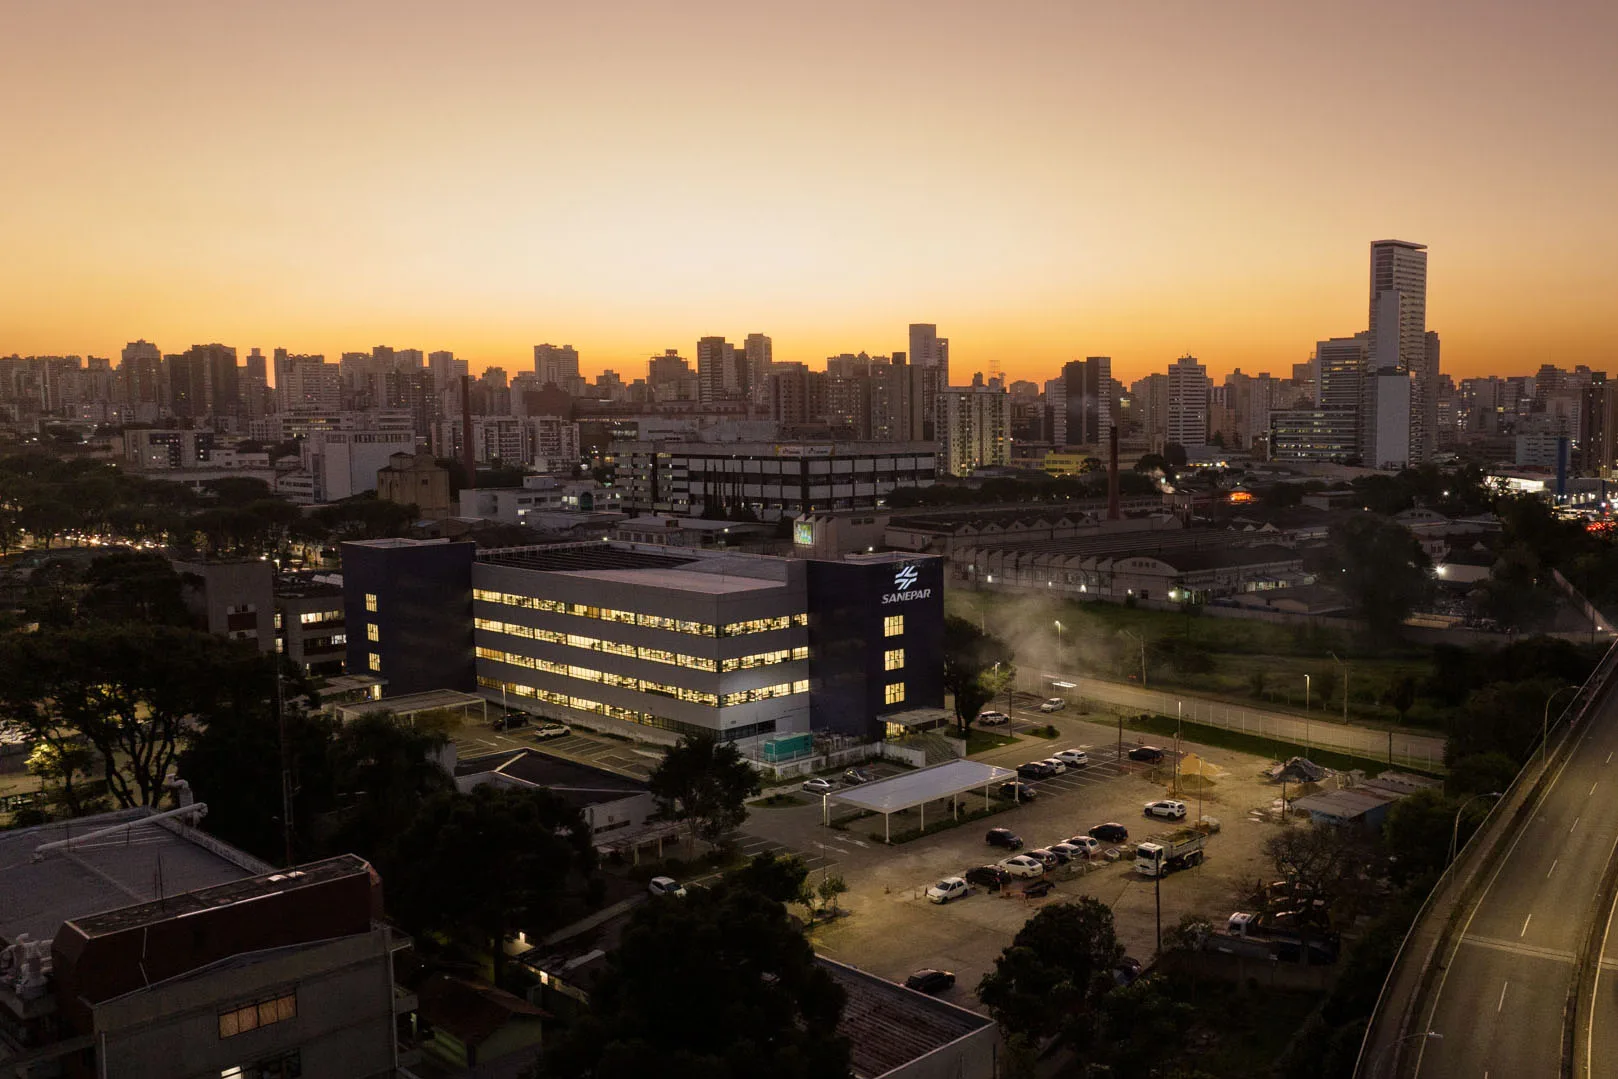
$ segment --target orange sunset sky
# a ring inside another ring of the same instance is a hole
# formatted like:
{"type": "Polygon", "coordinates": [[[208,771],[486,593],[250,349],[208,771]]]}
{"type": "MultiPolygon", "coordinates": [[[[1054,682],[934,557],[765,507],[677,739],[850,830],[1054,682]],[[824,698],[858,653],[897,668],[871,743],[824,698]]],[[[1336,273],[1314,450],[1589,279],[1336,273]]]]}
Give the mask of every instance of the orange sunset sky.
{"type": "Polygon", "coordinates": [[[377,344],[453,350],[473,365],[526,369],[535,342],[574,343],[587,370],[643,376],[646,356],[672,346],[692,358],[699,335],[770,333],[778,361],[904,349],[907,322],[937,322],[959,382],[976,370],[1044,380],[1067,358],[1107,353],[1127,381],[1191,351],[1217,376],[1235,366],[1287,375],[1319,339],[1365,328],[1369,241],[1390,236],[1430,245],[1428,326],[1441,332],[1446,373],[1530,373],[1544,362],[1618,369],[1618,2],[1270,2],[1266,0],[916,2],[311,2],[3,0],[0,4],[0,353],[112,355],[137,336],[176,352],[196,341],[336,354],[377,344]]]}

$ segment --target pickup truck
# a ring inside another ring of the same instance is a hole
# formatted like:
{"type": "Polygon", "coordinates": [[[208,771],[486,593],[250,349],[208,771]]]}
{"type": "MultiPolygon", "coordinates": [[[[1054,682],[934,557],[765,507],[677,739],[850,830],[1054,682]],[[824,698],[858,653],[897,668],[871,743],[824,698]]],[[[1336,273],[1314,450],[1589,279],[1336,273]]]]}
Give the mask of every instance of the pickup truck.
{"type": "Polygon", "coordinates": [[[1179,830],[1163,838],[1161,842],[1147,841],[1137,845],[1135,864],[1136,871],[1147,877],[1158,877],[1180,869],[1200,864],[1204,856],[1203,851],[1207,836],[1198,830],[1188,828],[1179,830]]]}

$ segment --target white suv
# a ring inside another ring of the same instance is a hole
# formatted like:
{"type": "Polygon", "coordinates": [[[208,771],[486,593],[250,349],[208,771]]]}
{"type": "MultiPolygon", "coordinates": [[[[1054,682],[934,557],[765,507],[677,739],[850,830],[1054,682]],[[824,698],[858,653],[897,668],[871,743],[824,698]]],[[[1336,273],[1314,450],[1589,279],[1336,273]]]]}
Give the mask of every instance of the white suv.
{"type": "Polygon", "coordinates": [[[1183,820],[1187,813],[1187,808],[1184,802],[1173,800],[1160,800],[1145,804],[1144,810],[1145,815],[1164,819],[1183,820]]]}
{"type": "Polygon", "coordinates": [[[1006,713],[993,710],[983,710],[977,717],[976,721],[979,725],[988,726],[1007,725],[1010,721],[1010,717],[1006,713]]]}
{"type": "Polygon", "coordinates": [[[1088,761],[1087,753],[1083,750],[1077,749],[1067,749],[1054,754],[1054,759],[1061,761],[1070,768],[1074,768],[1087,765],[1088,761]]]}
{"type": "Polygon", "coordinates": [[[1039,706],[1039,710],[1044,713],[1051,713],[1064,709],[1066,705],[1065,699],[1057,697],[1053,697],[1046,700],[1039,706]]]}

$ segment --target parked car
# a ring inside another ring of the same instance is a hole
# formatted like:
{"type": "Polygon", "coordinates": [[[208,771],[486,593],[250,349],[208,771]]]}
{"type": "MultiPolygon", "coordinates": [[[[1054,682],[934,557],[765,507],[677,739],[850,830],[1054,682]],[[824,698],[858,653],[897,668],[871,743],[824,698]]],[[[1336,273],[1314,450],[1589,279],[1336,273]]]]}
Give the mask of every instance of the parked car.
{"type": "Polygon", "coordinates": [[[1029,784],[1017,781],[1008,781],[997,787],[997,797],[1007,800],[1015,800],[1021,803],[1029,802],[1037,798],[1037,790],[1029,784]]]}
{"type": "Polygon", "coordinates": [[[1010,716],[1006,713],[994,710],[985,710],[979,713],[976,722],[982,726],[994,726],[1005,725],[1010,722],[1010,716]]]}
{"type": "Polygon", "coordinates": [[[965,880],[971,884],[995,890],[1000,889],[1012,879],[1011,874],[999,865],[983,865],[968,870],[964,875],[965,880]]]}
{"type": "Polygon", "coordinates": [[[1144,804],[1144,812],[1146,816],[1174,820],[1183,820],[1187,812],[1187,808],[1184,802],[1173,800],[1158,800],[1144,804]]]}
{"type": "Polygon", "coordinates": [[[648,887],[649,893],[654,896],[670,895],[680,897],[685,897],[687,893],[685,888],[672,878],[665,876],[653,877],[649,882],[648,887]]]}
{"type": "Polygon", "coordinates": [[[1082,767],[1088,764],[1088,755],[1084,750],[1074,749],[1069,749],[1055,753],[1055,759],[1061,761],[1070,768],[1082,767]]]}
{"type": "Polygon", "coordinates": [[[956,977],[954,973],[930,968],[926,968],[915,972],[907,978],[905,984],[907,988],[929,994],[935,994],[950,989],[955,985],[956,977]]]}
{"type": "Polygon", "coordinates": [[[1065,699],[1058,697],[1053,697],[1045,700],[1039,707],[1039,710],[1044,713],[1052,713],[1063,709],[1067,706],[1065,699]]]}
{"type": "Polygon", "coordinates": [[[1165,755],[1163,748],[1143,745],[1131,750],[1128,755],[1129,759],[1133,761],[1156,763],[1161,762],[1165,755]]]}
{"type": "Polygon", "coordinates": [[[1046,867],[1041,861],[1024,854],[1019,854],[1002,860],[999,864],[1015,877],[1024,878],[1032,878],[1042,876],[1046,867]]]}
{"type": "Polygon", "coordinates": [[[1043,761],[1033,761],[1018,766],[1017,771],[1018,775],[1030,779],[1043,779],[1055,774],[1053,770],[1043,761]]]}
{"type": "Polygon", "coordinates": [[[1026,883],[1022,888],[1022,892],[1026,897],[1035,898],[1044,897],[1054,890],[1055,884],[1046,877],[1026,883]]]}
{"type": "Polygon", "coordinates": [[[1067,770],[1066,763],[1056,757],[1051,757],[1040,762],[1050,769],[1050,775],[1059,775],[1064,774],[1067,770]]]}
{"type": "Polygon", "coordinates": [[[1007,828],[991,828],[986,835],[986,841],[988,845],[1015,851],[1023,847],[1023,839],[1007,828]]]}
{"type": "Polygon", "coordinates": [[[565,736],[571,734],[571,728],[565,724],[549,721],[538,724],[530,733],[534,739],[546,739],[565,736]]]}
{"type": "Polygon", "coordinates": [[[491,724],[492,729],[496,731],[508,730],[524,726],[529,722],[529,717],[525,712],[511,710],[496,718],[491,724]]]}
{"type": "Polygon", "coordinates": [[[968,894],[969,890],[968,882],[963,877],[946,877],[927,889],[926,895],[932,903],[942,904],[951,899],[962,897],[968,894]]]}
{"type": "Polygon", "coordinates": [[[875,777],[871,772],[858,768],[850,768],[843,773],[842,778],[843,783],[849,785],[858,785],[872,781],[875,777]]]}
{"type": "Polygon", "coordinates": [[[1109,822],[1095,826],[1089,830],[1089,834],[1096,839],[1108,843],[1115,843],[1127,841],[1128,837],[1128,831],[1124,826],[1115,822],[1109,822]]]}
{"type": "Polygon", "coordinates": [[[801,789],[805,792],[813,794],[824,795],[829,793],[836,789],[834,784],[827,779],[816,777],[804,781],[801,785],[801,789]]]}
{"type": "Polygon", "coordinates": [[[1048,849],[1059,856],[1065,862],[1081,859],[1088,858],[1090,850],[1065,841],[1051,844],[1048,849]]]}
{"type": "Polygon", "coordinates": [[[1099,839],[1091,835],[1082,835],[1072,837],[1065,841],[1065,845],[1081,850],[1084,857],[1093,857],[1100,854],[1103,845],[1099,839]]]}
{"type": "Polygon", "coordinates": [[[1027,856],[1035,858],[1043,864],[1046,869],[1052,869],[1064,863],[1066,859],[1048,848],[1037,848],[1027,852],[1027,856]]]}

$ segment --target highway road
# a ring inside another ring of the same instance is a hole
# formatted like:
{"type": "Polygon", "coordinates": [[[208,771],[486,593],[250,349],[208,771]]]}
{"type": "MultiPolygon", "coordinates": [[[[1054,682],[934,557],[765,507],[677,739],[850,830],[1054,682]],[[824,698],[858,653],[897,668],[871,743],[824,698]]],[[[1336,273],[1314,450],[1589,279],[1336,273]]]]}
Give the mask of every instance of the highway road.
{"type": "MultiPolygon", "coordinates": [[[[1560,1079],[1565,1007],[1586,930],[1596,915],[1596,898],[1606,867],[1618,847],[1618,714],[1618,695],[1608,695],[1595,706],[1520,833],[1497,861],[1441,972],[1424,1025],[1412,1025],[1411,1031],[1433,1030],[1444,1037],[1419,1041],[1416,1074],[1423,1079],[1560,1079]]],[[[1618,1035],[1618,998],[1612,972],[1606,970],[1597,1005],[1610,1019],[1602,1032],[1609,1042],[1618,1035]]],[[[1608,1055],[1595,1074],[1614,1074],[1615,1058],[1608,1055]]]]}
{"type": "MultiPolygon", "coordinates": [[[[1378,760],[1386,760],[1391,745],[1386,731],[1350,725],[1327,713],[1308,721],[1295,714],[1263,710],[1232,703],[1085,676],[1030,672],[1049,693],[1175,716],[1181,703],[1186,720],[1314,747],[1341,751],[1378,760]],[[1073,682],[1074,689],[1049,688],[1054,681],[1073,682]]],[[[1397,763],[1431,768],[1443,765],[1444,737],[1394,731],[1391,748],[1397,763]]]]}

